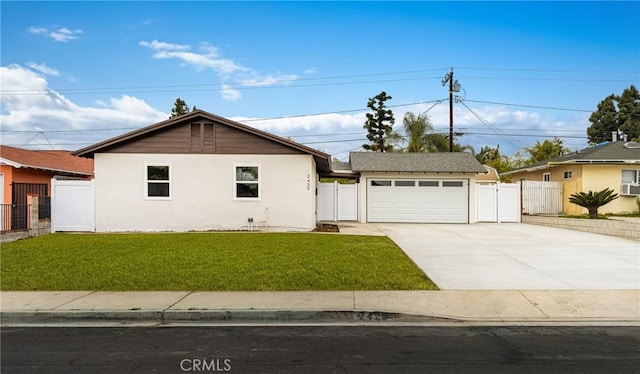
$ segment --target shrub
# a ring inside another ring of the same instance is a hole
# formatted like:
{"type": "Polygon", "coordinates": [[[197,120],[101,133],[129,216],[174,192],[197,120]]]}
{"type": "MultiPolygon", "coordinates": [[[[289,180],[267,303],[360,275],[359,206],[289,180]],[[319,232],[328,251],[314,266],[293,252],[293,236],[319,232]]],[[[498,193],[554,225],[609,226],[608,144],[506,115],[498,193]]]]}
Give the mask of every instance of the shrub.
{"type": "Polygon", "coordinates": [[[598,192],[589,191],[588,193],[582,192],[575,193],[570,196],[569,201],[570,202],[588,209],[590,219],[597,219],[598,215],[598,208],[605,205],[619,197],[613,190],[607,188],[598,192]]]}

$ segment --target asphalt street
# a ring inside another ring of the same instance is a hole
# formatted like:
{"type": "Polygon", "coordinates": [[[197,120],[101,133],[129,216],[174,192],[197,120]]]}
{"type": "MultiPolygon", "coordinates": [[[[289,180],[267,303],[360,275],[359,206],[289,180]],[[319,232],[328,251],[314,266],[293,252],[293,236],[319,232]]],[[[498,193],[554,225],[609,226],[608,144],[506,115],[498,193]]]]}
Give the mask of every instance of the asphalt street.
{"type": "Polygon", "coordinates": [[[589,326],[508,327],[378,326],[231,326],[195,327],[83,327],[4,327],[1,331],[1,373],[173,373],[222,372],[245,373],[502,373],[506,372],[583,373],[637,373],[640,366],[640,327],[628,326],[593,327],[589,326]]]}

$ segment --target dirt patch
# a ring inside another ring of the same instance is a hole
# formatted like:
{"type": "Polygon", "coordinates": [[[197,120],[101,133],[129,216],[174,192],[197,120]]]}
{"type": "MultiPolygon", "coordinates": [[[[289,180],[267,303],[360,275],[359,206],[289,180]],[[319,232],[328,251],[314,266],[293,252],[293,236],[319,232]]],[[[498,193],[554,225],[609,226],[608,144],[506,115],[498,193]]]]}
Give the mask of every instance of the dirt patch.
{"type": "Polygon", "coordinates": [[[316,232],[340,232],[338,225],[334,224],[318,223],[313,231],[316,232]]]}

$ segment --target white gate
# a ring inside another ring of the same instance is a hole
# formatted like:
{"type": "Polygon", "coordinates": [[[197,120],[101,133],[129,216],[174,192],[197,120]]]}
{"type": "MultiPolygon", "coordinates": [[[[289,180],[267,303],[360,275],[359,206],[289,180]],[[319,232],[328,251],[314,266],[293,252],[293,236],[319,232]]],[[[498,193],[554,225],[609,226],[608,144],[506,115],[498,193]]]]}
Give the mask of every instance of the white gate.
{"type": "Polygon", "coordinates": [[[335,182],[331,183],[318,183],[317,213],[317,219],[321,221],[357,221],[358,206],[357,192],[358,188],[358,184],[341,184],[335,182]]]}
{"type": "Polygon", "coordinates": [[[65,231],[95,231],[95,215],[94,184],[94,180],[62,180],[52,179],[51,184],[52,188],[51,195],[51,228],[52,232],[65,231]]]}
{"type": "Polygon", "coordinates": [[[520,189],[520,184],[508,184],[499,183],[486,185],[476,184],[477,192],[477,222],[521,222],[520,189]]]}
{"type": "Polygon", "coordinates": [[[522,194],[523,214],[561,214],[563,210],[562,198],[563,184],[562,182],[527,181],[525,180],[522,187],[522,194]]]}

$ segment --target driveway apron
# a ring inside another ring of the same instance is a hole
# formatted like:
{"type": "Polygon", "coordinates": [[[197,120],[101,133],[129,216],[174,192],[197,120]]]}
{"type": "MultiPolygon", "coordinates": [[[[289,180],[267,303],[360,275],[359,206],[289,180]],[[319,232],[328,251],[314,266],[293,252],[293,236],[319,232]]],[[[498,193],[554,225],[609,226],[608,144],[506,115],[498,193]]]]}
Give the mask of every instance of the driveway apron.
{"type": "Polygon", "coordinates": [[[512,223],[502,224],[493,223],[463,224],[395,224],[374,224],[374,226],[393,240],[442,290],[524,290],[528,289],[559,290],[640,289],[640,242],[609,236],[542,226],[512,223]]]}

